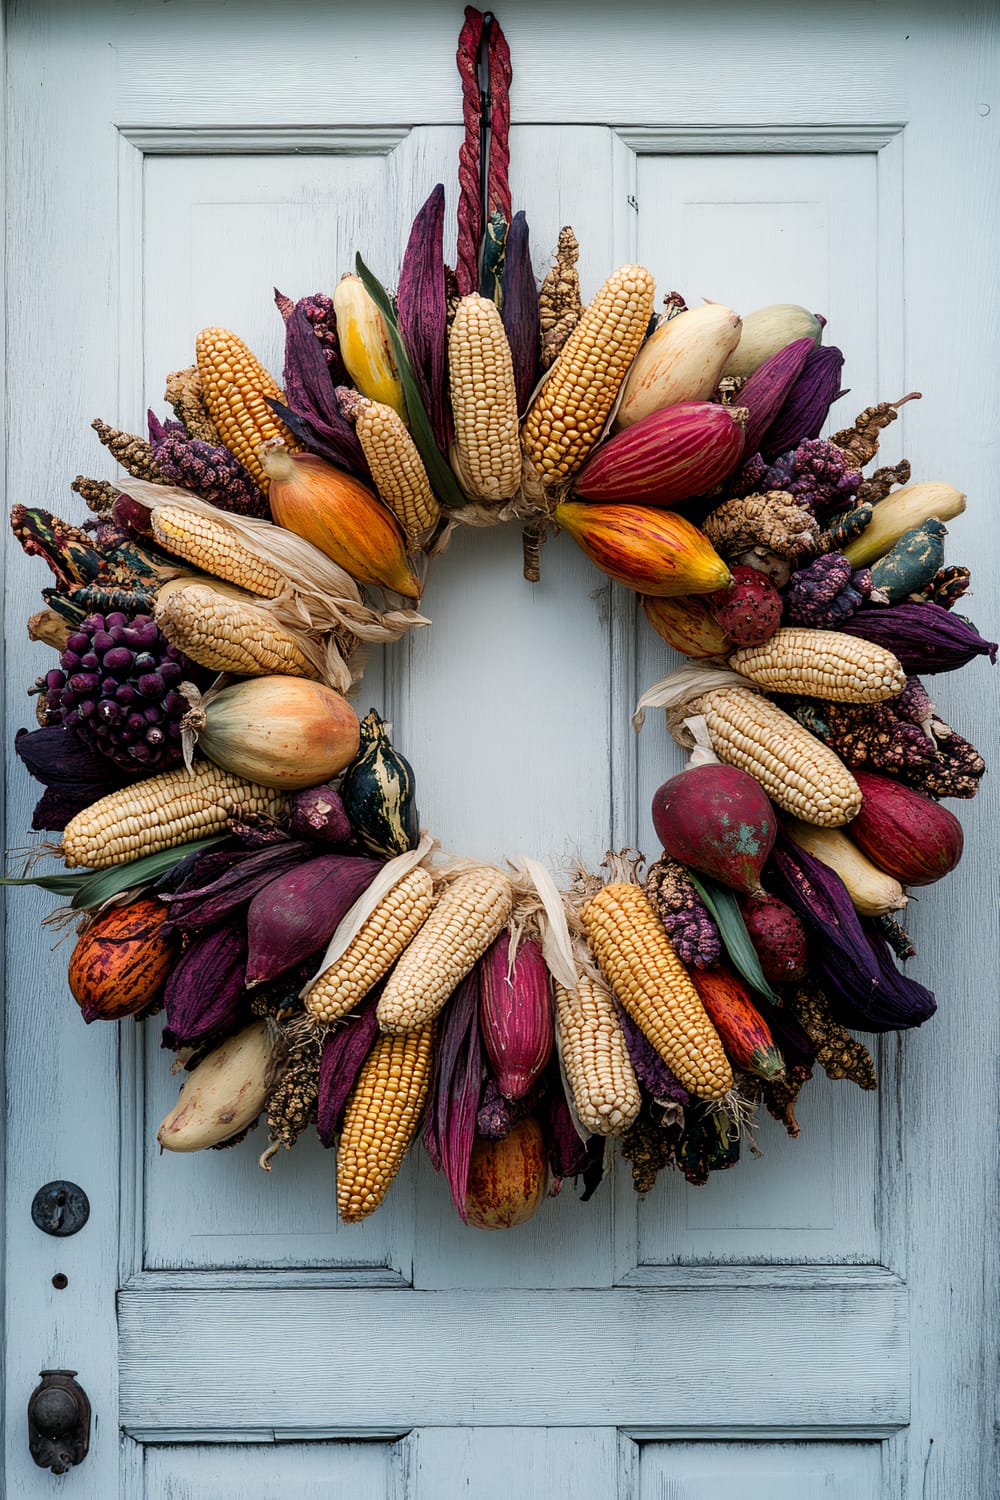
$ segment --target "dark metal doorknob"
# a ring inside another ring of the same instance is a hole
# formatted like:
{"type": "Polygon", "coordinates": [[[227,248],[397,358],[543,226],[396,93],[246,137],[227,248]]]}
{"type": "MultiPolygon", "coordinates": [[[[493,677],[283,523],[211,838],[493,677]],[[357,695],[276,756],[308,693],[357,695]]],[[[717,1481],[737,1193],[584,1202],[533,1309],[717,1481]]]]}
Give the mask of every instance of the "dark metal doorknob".
{"type": "Polygon", "coordinates": [[[28,1405],[28,1428],[29,1450],[36,1464],[59,1475],[84,1462],[89,1448],[91,1410],[88,1398],[74,1378],[77,1372],[69,1370],[42,1370],[41,1382],[32,1393],[28,1405]]]}

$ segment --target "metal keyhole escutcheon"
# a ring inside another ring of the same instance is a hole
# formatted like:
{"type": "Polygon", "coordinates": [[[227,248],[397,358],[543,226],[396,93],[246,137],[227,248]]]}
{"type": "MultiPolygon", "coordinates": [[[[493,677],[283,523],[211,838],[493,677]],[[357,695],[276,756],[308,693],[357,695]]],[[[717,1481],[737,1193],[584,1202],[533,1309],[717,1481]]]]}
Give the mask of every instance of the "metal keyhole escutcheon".
{"type": "Polygon", "coordinates": [[[36,1193],[31,1206],[31,1217],[37,1228],[50,1235],[61,1237],[73,1235],[83,1228],[89,1217],[90,1207],[86,1192],[75,1183],[60,1180],[47,1183],[36,1193]]]}
{"type": "Polygon", "coordinates": [[[41,1382],[32,1393],[28,1405],[28,1429],[29,1451],[37,1466],[50,1469],[54,1474],[61,1474],[82,1463],[88,1454],[91,1416],[89,1399],[74,1378],[77,1372],[69,1370],[42,1370],[40,1374],[41,1382]]]}

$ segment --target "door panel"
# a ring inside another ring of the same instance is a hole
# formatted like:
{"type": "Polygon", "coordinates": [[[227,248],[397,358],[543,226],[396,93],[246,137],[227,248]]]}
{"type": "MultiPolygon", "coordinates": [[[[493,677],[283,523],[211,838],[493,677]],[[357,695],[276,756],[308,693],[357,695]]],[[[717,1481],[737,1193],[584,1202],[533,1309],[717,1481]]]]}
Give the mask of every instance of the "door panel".
{"type": "Polygon", "coordinates": [[[221,1500],[318,1500],[329,1500],[332,1496],[349,1495],[352,1500],[385,1500],[392,1494],[399,1462],[398,1444],[343,1442],[339,1443],[220,1445],[206,1444],[193,1447],[146,1447],[142,1472],[144,1500],[221,1500]]]}
{"type": "MultiPolygon", "coordinates": [[[[419,1150],[371,1222],[349,1230],[334,1220],[332,1157],[309,1143],[258,1171],[263,1131],[233,1150],[189,1160],[158,1156],[151,1142],[176,1089],[151,1027],[86,1030],[65,994],[65,950],[40,933],[49,898],[18,891],[8,926],[8,1491],[32,1500],[52,1490],[22,1448],[24,1402],[42,1365],[78,1367],[97,1414],[89,1467],[64,1482],[89,1495],[153,1496],[359,1493],[447,1497],[476,1484],[526,1495],[711,1496],[726,1485],[757,1493],[970,1500],[996,1488],[981,1370],[995,1367],[996,1329],[978,1235],[954,1236],[954,1223],[994,1224],[993,1068],[999,1022],[979,977],[992,971],[992,932],[971,918],[992,869],[988,808],[958,808],[971,833],[963,867],[914,914],[922,977],[941,991],[942,1011],[924,1034],[879,1046],[880,1095],[817,1081],[804,1098],[798,1142],[765,1119],[754,1158],[697,1191],[670,1177],[638,1204],[623,1162],[589,1205],[564,1193],[510,1236],[467,1232],[419,1150]],[[44,1240],[27,1219],[34,1189],[57,1175],[80,1181],[93,1202],[88,1229],[69,1242],[44,1240]],[[112,1308],[120,1288],[121,1402],[112,1308]],[[123,1472],[111,1433],[125,1424],[123,1472]]],[[[995,29],[979,9],[842,0],[820,12],[721,4],[684,17],[636,2],[621,15],[509,0],[501,16],[515,57],[514,120],[511,138],[514,199],[528,210],[536,272],[543,273],[563,222],[576,227],[585,298],[615,264],[637,257],[669,288],[746,307],[789,298],[827,312],[853,387],[837,426],[870,401],[922,384],[926,407],[885,434],[882,462],[910,453],[918,476],[953,478],[979,506],[952,526],[955,555],[977,565],[976,614],[985,628],[996,561],[985,423],[994,411],[980,315],[997,231],[987,224],[995,115],[984,109],[996,68],[995,29]]],[[[68,477],[115,472],[86,430],[93,415],[136,427],[205,321],[231,323],[278,372],[282,331],[269,292],[328,288],[358,247],[391,286],[411,216],[436,180],[453,186],[459,133],[454,7],[373,0],[362,16],[312,3],[221,5],[22,0],[9,13],[10,163],[7,450],[11,496],[69,514],[68,477]]],[[[652,845],[648,798],[682,760],[655,715],[636,739],[628,718],[638,692],[677,663],[564,537],[546,545],[540,586],[523,584],[516,527],[457,539],[435,567],[425,606],[434,624],[370,664],[358,703],[383,707],[417,769],[424,823],[459,852],[597,861],[608,843],[652,845]]],[[[41,569],[10,552],[8,734],[31,717],[22,689],[51,659],[22,635],[41,569]]],[[[957,728],[982,727],[986,667],[933,688],[957,728]]],[[[33,798],[18,765],[11,770],[7,843],[23,843],[33,798]]]]}
{"type": "Polygon", "coordinates": [[[642,1445],[639,1468],[640,1482],[637,1500],[713,1500],[733,1490],[745,1500],[878,1500],[884,1493],[882,1456],[877,1444],[767,1443],[753,1444],[694,1444],[654,1443],[642,1445]]]}

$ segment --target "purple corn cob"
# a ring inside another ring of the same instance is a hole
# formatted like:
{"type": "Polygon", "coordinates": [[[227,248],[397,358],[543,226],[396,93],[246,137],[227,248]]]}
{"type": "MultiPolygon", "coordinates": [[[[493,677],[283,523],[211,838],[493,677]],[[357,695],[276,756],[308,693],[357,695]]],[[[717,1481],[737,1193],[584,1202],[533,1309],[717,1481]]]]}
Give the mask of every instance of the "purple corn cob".
{"type": "Polygon", "coordinates": [[[177,485],[193,491],[222,510],[269,520],[270,513],[267,501],[246,469],[226,447],[213,445],[188,437],[178,423],[159,424],[151,410],[148,415],[151,441],[157,468],[162,477],[177,485]]]}
{"type": "Polygon", "coordinates": [[[619,1007],[619,1017],[631,1061],[638,1080],[645,1092],[659,1105],[674,1103],[686,1105],[690,1102],[690,1096],[674,1075],[638,1026],[623,1008],[619,1007]]]}

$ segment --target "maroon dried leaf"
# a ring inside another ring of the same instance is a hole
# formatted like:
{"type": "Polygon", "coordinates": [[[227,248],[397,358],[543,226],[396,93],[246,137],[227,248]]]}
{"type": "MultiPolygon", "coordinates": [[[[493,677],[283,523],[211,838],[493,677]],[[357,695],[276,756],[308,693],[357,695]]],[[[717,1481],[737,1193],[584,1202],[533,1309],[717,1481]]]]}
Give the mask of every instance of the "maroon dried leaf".
{"type": "Polygon", "coordinates": [[[397,311],[399,330],[438,446],[445,454],[454,435],[448,393],[447,349],[448,317],[443,250],[443,230],[445,207],[445,189],[437,183],[413,222],[403,259],[397,293],[397,311]]]}
{"type": "Polygon", "coordinates": [[[216,855],[212,863],[203,865],[198,873],[207,875],[208,871],[218,869],[220,873],[208,877],[199,887],[188,884],[178,892],[162,897],[168,905],[171,923],[187,932],[197,931],[225,920],[245,906],[280,874],[313,856],[314,850],[310,843],[286,840],[257,850],[238,850],[216,855]]]}
{"type": "Polygon", "coordinates": [[[175,1049],[229,1030],[239,1017],[244,990],[244,976],[247,948],[244,926],[240,923],[215,928],[192,941],[175,964],[166,983],[163,997],[166,1019],[161,1045],[175,1049]]]}
{"type": "Polygon", "coordinates": [[[746,407],[749,413],[745,431],[744,455],[750,456],[758,451],[764,436],[801,372],[808,354],[814,347],[812,338],[803,338],[792,342],[764,361],[740,389],[737,397],[740,407],[746,407]]]}
{"type": "Polygon", "coordinates": [[[354,430],[340,414],[338,407],[336,420],[326,421],[317,414],[303,415],[276,399],[266,398],[270,408],[309,451],[363,480],[370,480],[370,470],[354,430]]]}
{"type": "Polygon", "coordinates": [[[482,1051],[479,1027],[479,972],[478,964],[462,982],[447,1004],[439,1031],[429,1103],[425,1119],[424,1140],[435,1169],[445,1173],[456,1209],[464,1223],[468,1221],[465,1202],[482,1078],[482,1051]]]}
{"type": "Polygon", "coordinates": [[[317,1130],[323,1145],[329,1147],[340,1129],[346,1103],[362,1066],[378,1034],[376,1009],[381,989],[379,985],[362,1003],[356,1015],[330,1033],[325,1041],[320,1066],[317,1105],[317,1130]]]}

